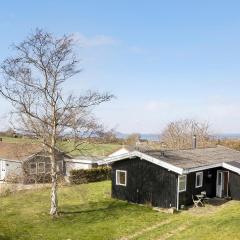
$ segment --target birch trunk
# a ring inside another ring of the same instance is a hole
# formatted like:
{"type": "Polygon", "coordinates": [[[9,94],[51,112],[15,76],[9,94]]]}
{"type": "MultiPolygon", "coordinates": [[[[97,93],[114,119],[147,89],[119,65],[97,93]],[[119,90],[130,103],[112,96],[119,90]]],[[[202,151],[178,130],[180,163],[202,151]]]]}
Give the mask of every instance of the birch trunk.
{"type": "Polygon", "coordinates": [[[53,153],[51,155],[51,166],[52,164],[51,173],[52,186],[51,191],[51,202],[50,215],[55,216],[59,215],[58,214],[58,204],[57,187],[57,179],[56,166],[55,155],[53,150],[53,153]]]}
{"type": "Polygon", "coordinates": [[[54,216],[53,217],[58,215],[58,206],[57,187],[57,177],[56,158],[55,152],[56,144],[56,109],[55,107],[56,103],[54,102],[52,102],[52,127],[53,127],[51,139],[51,146],[49,150],[50,150],[51,168],[51,178],[52,182],[51,197],[51,202],[50,215],[54,216]]]}

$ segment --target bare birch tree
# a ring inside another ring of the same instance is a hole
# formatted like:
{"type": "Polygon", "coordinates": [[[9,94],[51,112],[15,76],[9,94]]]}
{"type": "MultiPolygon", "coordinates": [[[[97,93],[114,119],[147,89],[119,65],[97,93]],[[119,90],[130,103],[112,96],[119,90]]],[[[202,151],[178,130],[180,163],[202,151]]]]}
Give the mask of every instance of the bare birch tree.
{"type": "Polygon", "coordinates": [[[74,141],[76,148],[81,147],[81,142],[92,136],[96,137],[96,134],[102,129],[92,114],[93,107],[110,100],[113,96],[108,93],[101,93],[93,91],[89,91],[79,96],[68,94],[64,91],[64,83],[80,72],[78,68],[79,61],[74,52],[74,42],[71,36],[64,36],[60,38],[56,38],[53,34],[38,29],[18,45],[14,45],[15,55],[6,59],[1,65],[2,76],[0,84],[0,91],[1,95],[11,102],[14,108],[15,123],[15,127],[25,133],[39,138],[48,150],[51,161],[51,177],[52,181],[50,214],[53,216],[58,216],[57,180],[56,159],[55,161],[57,140],[66,136],[74,141]]]}
{"type": "Polygon", "coordinates": [[[169,123],[166,128],[163,132],[161,136],[161,141],[165,144],[167,148],[172,149],[178,149],[191,148],[192,146],[193,136],[196,135],[197,139],[197,146],[200,147],[206,147],[209,143],[210,138],[209,133],[209,126],[207,122],[197,122],[196,120],[190,119],[184,119],[186,120],[181,120],[169,123]]]}

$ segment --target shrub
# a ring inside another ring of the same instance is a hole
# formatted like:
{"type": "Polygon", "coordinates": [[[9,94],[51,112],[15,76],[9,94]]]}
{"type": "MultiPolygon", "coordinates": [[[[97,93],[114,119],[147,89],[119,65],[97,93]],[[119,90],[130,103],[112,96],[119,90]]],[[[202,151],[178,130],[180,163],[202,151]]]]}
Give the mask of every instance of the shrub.
{"type": "Polygon", "coordinates": [[[18,190],[16,184],[0,184],[0,197],[6,197],[14,193],[18,190]]]}
{"type": "MultiPolygon", "coordinates": [[[[46,173],[44,174],[32,174],[34,175],[25,174],[24,179],[23,183],[24,182],[26,184],[35,184],[39,183],[42,184],[47,183],[51,183],[51,175],[50,173],[46,173]]],[[[62,174],[58,174],[58,183],[63,183],[64,181],[64,176],[62,174]]]]}
{"type": "Polygon", "coordinates": [[[109,167],[99,167],[97,168],[88,169],[84,169],[72,170],[70,173],[70,177],[69,179],[71,184],[81,184],[85,183],[102,181],[110,179],[111,175],[111,168],[109,167]]]}

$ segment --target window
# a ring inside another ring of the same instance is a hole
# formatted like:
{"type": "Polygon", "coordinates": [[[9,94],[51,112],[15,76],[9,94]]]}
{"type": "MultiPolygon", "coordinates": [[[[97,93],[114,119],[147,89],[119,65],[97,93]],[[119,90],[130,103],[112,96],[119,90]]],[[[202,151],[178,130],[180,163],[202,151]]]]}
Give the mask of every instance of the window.
{"type": "Polygon", "coordinates": [[[63,161],[57,161],[57,166],[56,164],[57,172],[63,172],[63,161]]]}
{"type": "Polygon", "coordinates": [[[125,186],[127,185],[127,172],[123,170],[116,170],[116,185],[120,185],[125,186]]]}
{"type": "Polygon", "coordinates": [[[44,173],[45,173],[45,162],[39,162],[38,165],[38,172],[39,174],[44,173]]]}
{"type": "Polygon", "coordinates": [[[203,183],[203,172],[197,172],[196,174],[195,187],[197,188],[202,187],[203,183]]]}
{"type": "Polygon", "coordinates": [[[30,174],[37,174],[37,164],[35,163],[31,163],[29,167],[30,169],[30,174]]]}
{"type": "Polygon", "coordinates": [[[181,192],[186,191],[186,187],[187,177],[186,175],[181,175],[183,176],[179,176],[179,183],[178,188],[179,186],[179,192],[181,192]]]}

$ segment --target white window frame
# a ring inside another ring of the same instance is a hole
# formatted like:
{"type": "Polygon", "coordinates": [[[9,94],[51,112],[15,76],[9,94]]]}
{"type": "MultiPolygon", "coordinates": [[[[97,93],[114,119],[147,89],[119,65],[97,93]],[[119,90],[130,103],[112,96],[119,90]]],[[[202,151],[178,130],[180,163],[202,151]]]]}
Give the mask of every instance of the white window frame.
{"type": "Polygon", "coordinates": [[[30,175],[38,174],[37,173],[37,163],[31,163],[29,165],[29,171],[30,175]],[[35,172],[32,172],[31,164],[32,165],[34,165],[35,164],[35,172]]]}
{"type": "Polygon", "coordinates": [[[195,183],[195,188],[199,188],[203,186],[203,172],[196,172],[195,183]],[[197,185],[197,179],[199,175],[200,177],[200,183],[201,184],[197,185]]]}
{"type": "Polygon", "coordinates": [[[187,187],[187,175],[182,175],[178,176],[178,192],[185,192],[187,187]],[[180,180],[181,178],[185,178],[185,185],[184,189],[180,190],[180,180]]]}
{"type": "Polygon", "coordinates": [[[127,185],[127,171],[125,170],[116,170],[116,185],[125,186],[127,185]],[[122,183],[118,182],[118,174],[122,172],[125,173],[125,184],[120,184],[122,183]]]}
{"type": "Polygon", "coordinates": [[[46,173],[45,172],[45,162],[38,162],[38,169],[37,170],[38,174],[46,173]],[[39,170],[39,164],[43,164],[43,167],[44,169],[41,173],[39,170]]]}

